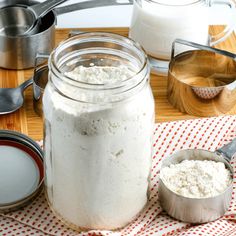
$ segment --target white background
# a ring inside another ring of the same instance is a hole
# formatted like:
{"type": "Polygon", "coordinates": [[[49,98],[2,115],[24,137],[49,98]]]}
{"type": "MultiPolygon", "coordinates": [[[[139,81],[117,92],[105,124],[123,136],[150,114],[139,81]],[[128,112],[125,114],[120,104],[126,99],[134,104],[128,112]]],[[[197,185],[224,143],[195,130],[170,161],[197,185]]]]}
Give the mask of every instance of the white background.
{"type": "MultiPolygon", "coordinates": [[[[132,13],[132,6],[114,6],[112,7],[101,7],[92,9],[82,10],[75,12],[68,13],[57,17],[57,28],[75,28],[98,27],[129,27],[131,19],[132,13]]],[[[227,12],[223,11],[224,7],[223,5],[212,8],[211,15],[211,24],[225,24],[228,20],[228,16],[227,12]]],[[[76,3],[84,0],[69,0],[64,4],[60,6],[76,3]]],[[[94,1],[103,1],[101,0],[91,0],[94,1]]],[[[45,1],[41,0],[39,1],[45,1]]]]}

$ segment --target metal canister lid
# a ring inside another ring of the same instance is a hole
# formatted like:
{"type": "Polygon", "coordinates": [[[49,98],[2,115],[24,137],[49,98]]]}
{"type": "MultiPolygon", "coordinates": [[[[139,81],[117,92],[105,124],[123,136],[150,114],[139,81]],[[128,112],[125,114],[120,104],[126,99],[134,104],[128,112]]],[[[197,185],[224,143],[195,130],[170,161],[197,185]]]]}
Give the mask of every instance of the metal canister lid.
{"type": "Polygon", "coordinates": [[[19,209],[29,203],[41,191],[43,187],[44,175],[43,156],[43,152],[39,145],[34,141],[28,137],[20,133],[14,131],[4,130],[0,130],[0,212],[7,212],[19,209]]]}

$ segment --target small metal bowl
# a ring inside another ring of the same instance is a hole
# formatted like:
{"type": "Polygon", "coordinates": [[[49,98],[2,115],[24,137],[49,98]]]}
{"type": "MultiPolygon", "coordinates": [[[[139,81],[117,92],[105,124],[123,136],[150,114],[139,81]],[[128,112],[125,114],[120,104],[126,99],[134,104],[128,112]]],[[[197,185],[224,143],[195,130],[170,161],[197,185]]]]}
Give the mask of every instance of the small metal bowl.
{"type": "MultiPolygon", "coordinates": [[[[163,161],[162,168],[175,164],[182,162],[184,160],[211,160],[224,163],[226,167],[230,172],[232,177],[232,182],[223,193],[213,197],[201,198],[193,198],[185,197],[174,192],[168,188],[160,177],[159,186],[158,190],[160,203],[163,209],[171,216],[181,221],[195,224],[202,223],[210,222],[215,220],[223,216],[229,207],[232,198],[233,182],[233,168],[225,158],[220,154],[218,154],[223,152],[212,152],[204,150],[196,149],[188,149],[179,151],[172,155],[168,157],[163,161]]],[[[234,143],[235,146],[235,140],[234,143]]]]}
{"type": "Polygon", "coordinates": [[[170,103],[180,111],[197,116],[213,116],[225,114],[231,114],[236,106],[236,55],[232,53],[187,41],[178,39],[173,44],[171,60],[169,66],[167,86],[167,96],[170,103]],[[175,54],[175,44],[177,43],[181,44],[181,49],[187,49],[187,51],[175,54]]]}

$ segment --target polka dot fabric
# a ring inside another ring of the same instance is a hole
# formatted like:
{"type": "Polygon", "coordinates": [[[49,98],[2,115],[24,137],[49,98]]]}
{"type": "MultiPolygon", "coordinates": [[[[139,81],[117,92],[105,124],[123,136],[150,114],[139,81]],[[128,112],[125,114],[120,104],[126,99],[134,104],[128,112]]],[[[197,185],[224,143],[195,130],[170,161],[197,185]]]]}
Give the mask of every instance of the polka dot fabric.
{"type": "Polygon", "coordinates": [[[207,99],[212,99],[218,95],[223,89],[222,87],[209,87],[205,88],[197,87],[199,88],[193,87],[192,88],[196,95],[200,97],[200,98],[207,99]]]}
{"type": "MultiPolygon", "coordinates": [[[[68,228],[57,219],[50,210],[43,193],[42,193],[29,205],[23,209],[15,212],[4,214],[0,214],[0,236],[17,236],[15,235],[28,236],[32,235],[39,236],[118,236],[134,236],[138,235],[143,236],[157,235],[168,236],[189,236],[193,235],[202,236],[236,236],[236,172],[234,178],[233,199],[229,210],[222,218],[210,223],[199,225],[193,225],[177,221],[166,214],[161,208],[158,199],[158,190],[159,172],[162,160],[174,152],[181,149],[196,148],[200,148],[213,151],[230,141],[236,137],[236,116],[223,116],[220,117],[173,122],[156,124],[155,128],[153,145],[154,149],[153,158],[153,163],[151,171],[150,190],[150,198],[143,212],[138,215],[135,220],[126,227],[118,231],[98,231],[94,230],[86,232],[77,232],[68,228]]],[[[236,157],[231,163],[236,171],[236,157]]]]}

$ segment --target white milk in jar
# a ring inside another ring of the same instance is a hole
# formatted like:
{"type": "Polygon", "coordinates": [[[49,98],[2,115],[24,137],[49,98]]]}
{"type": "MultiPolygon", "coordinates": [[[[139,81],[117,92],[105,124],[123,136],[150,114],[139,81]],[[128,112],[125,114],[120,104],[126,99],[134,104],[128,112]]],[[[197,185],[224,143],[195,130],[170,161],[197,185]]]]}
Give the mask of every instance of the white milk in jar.
{"type": "Polygon", "coordinates": [[[45,122],[45,151],[46,191],[49,204],[55,214],[71,227],[75,229],[85,228],[90,229],[116,229],[124,226],[134,219],[137,214],[144,208],[148,198],[148,190],[151,161],[152,139],[154,120],[154,101],[149,83],[149,69],[146,56],[139,46],[131,40],[117,35],[102,33],[85,33],[67,40],[57,48],[52,54],[49,61],[50,76],[43,98],[43,103],[45,122]]]}
{"type": "MultiPolygon", "coordinates": [[[[160,59],[169,60],[171,53],[171,49],[173,41],[178,38],[202,44],[208,44],[210,39],[208,34],[209,22],[209,12],[210,8],[206,1],[202,0],[154,0],[156,1],[148,0],[135,0],[134,4],[132,20],[130,28],[130,37],[141,44],[150,56],[160,59]]],[[[214,44],[228,36],[232,32],[233,28],[231,26],[226,32],[221,35],[220,39],[211,43],[214,44]]],[[[230,4],[229,1],[222,1],[222,4],[230,4]]]]}

